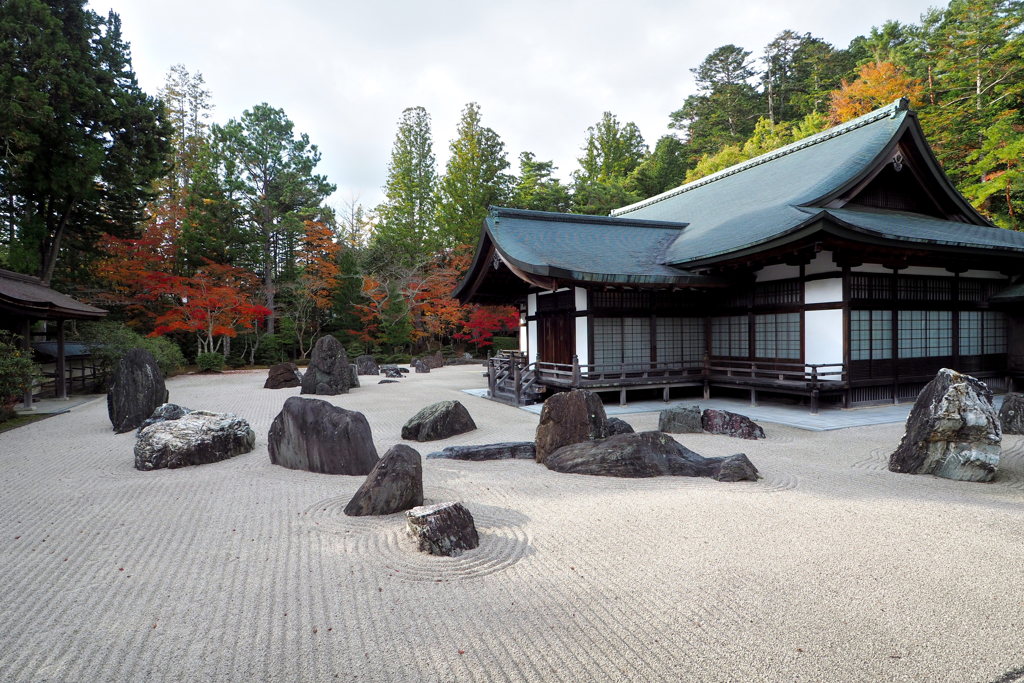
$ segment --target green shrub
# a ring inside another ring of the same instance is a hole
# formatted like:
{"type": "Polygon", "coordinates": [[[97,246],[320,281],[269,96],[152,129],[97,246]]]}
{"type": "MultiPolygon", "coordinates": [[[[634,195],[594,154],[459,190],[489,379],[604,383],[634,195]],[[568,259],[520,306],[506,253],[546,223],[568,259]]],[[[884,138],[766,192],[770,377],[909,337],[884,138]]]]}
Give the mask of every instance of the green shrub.
{"type": "Polygon", "coordinates": [[[491,340],[492,342],[492,350],[496,353],[503,350],[518,350],[519,346],[519,341],[517,337],[494,336],[491,340]]]}
{"type": "Polygon", "coordinates": [[[233,369],[238,369],[244,367],[248,365],[248,361],[244,358],[240,356],[236,355],[232,355],[227,358],[226,361],[227,366],[233,369]]]}
{"type": "Polygon", "coordinates": [[[166,337],[147,338],[116,321],[99,321],[93,322],[79,323],[69,336],[69,339],[84,343],[89,347],[97,369],[97,378],[102,387],[106,387],[113,372],[121,358],[132,348],[142,348],[152,353],[160,369],[166,378],[179,371],[187,363],[177,343],[166,337]]]}
{"type": "Polygon", "coordinates": [[[259,347],[256,352],[255,358],[257,363],[267,365],[271,365],[286,361],[285,346],[284,340],[278,334],[264,334],[259,341],[259,347]]]}
{"type": "Polygon", "coordinates": [[[13,334],[5,331],[0,331],[0,421],[5,419],[14,413],[12,407],[17,401],[39,376],[38,369],[29,355],[25,353],[13,334]]]}
{"type": "Polygon", "coordinates": [[[412,357],[408,354],[394,354],[385,356],[383,362],[387,364],[407,364],[411,361],[412,357]]]}
{"type": "Polygon", "coordinates": [[[196,359],[196,364],[201,371],[208,371],[221,372],[225,364],[225,360],[222,354],[214,352],[199,353],[196,359]]]}

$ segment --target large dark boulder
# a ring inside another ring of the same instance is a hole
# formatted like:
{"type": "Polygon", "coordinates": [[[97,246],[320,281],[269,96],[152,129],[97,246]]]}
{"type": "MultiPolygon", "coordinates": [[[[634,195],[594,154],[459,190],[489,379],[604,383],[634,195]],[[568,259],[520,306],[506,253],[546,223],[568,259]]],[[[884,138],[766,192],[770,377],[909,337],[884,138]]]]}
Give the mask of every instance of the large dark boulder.
{"type": "Polygon", "coordinates": [[[273,365],[269,368],[268,377],[263,388],[273,389],[288,388],[300,386],[302,378],[302,373],[295,363],[287,362],[273,365]]]}
{"type": "Polygon", "coordinates": [[[387,365],[385,366],[381,366],[381,372],[383,372],[386,378],[393,379],[401,379],[403,374],[398,367],[391,365],[387,365]]]}
{"type": "Polygon", "coordinates": [[[389,449],[376,464],[345,508],[344,513],[349,516],[386,515],[423,505],[423,491],[421,458],[417,451],[403,444],[398,444],[389,449]]]}
{"type": "Polygon", "coordinates": [[[332,395],[347,393],[351,385],[351,372],[345,350],[337,339],[330,335],[326,335],[318,340],[314,346],[309,365],[301,381],[301,394],[332,395]]]}
{"type": "Polygon", "coordinates": [[[701,423],[703,431],[714,434],[718,434],[747,439],[764,439],[765,435],[763,428],[746,416],[726,411],[705,409],[701,417],[701,423]]]}
{"type": "Polygon", "coordinates": [[[358,369],[357,365],[353,364],[349,364],[350,378],[350,387],[355,388],[360,387],[360,383],[358,369]]]}
{"type": "Polygon", "coordinates": [[[1024,434],[1024,395],[1017,393],[1010,393],[1005,396],[1004,401],[998,415],[1003,434],[1019,435],[1024,434]]]}
{"type": "Polygon", "coordinates": [[[716,466],[722,459],[705,458],[686,448],[664,433],[655,431],[630,434],[621,434],[602,439],[584,441],[559,448],[547,457],[545,464],[549,469],[559,472],[621,477],[649,477],[665,475],[690,476],[712,476],[716,471],[716,466]]]}
{"type": "Polygon", "coordinates": [[[294,396],[287,399],[282,410],[275,418],[270,429],[268,443],[271,462],[289,468],[329,474],[366,475],[371,471],[378,460],[369,425],[364,415],[338,407],[320,399],[308,399],[294,396]]]}
{"type": "Polygon", "coordinates": [[[361,355],[355,358],[355,363],[358,369],[358,374],[363,375],[379,375],[380,369],[373,355],[361,355]]]}
{"type": "Polygon", "coordinates": [[[697,406],[688,407],[682,406],[676,406],[660,411],[659,418],[658,430],[667,433],[701,433],[703,430],[701,409],[697,406]]]}
{"type": "Polygon", "coordinates": [[[445,366],[445,362],[440,349],[433,354],[426,356],[424,356],[420,359],[431,369],[437,369],[445,366]]]}
{"type": "Polygon", "coordinates": [[[474,430],[476,426],[467,409],[458,401],[450,400],[436,403],[422,409],[405,424],[402,429],[402,438],[408,440],[415,440],[420,442],[444,439],[459,434],[474,430]]]}
{"type": "Polygon", "coordinates": [[[435,555],[450,556],[460,556],[464,551],[478,547],[479,539],[472,515],[460,502],[447,502],[434,505],[416,507],[406,512],[407,524],[407,531],[417,543],[419,550],[435,555]]]}
{"type": "Polygon", "coordinates": [[[140,431],[134,451],[136,469],[146,471],[162,468],[173,468],[217,462],[253,450],[255,442],[255,434],[247,421],[234,415],[195,410],[183,414],[176,419],[168,419],[149,425],[140,431]]]}
{"type": "Polygon", "coordinates": [[[917,474],[930,474],[951,479],[967,481],[990,481],[995,475],[1000,459],[1002,431],[992,401],[992,393],[984,383],[973,377],[944,368],[920,392],[907,420],[905,433],[899,447],[891,454],[888,468],[894,472],[917,474]]]}
{"type": "Polygon", "coordinates": [[[566,445],[603,438],[608,434],[606,413],[599,396],[583,389],[553,395],[544,402],[535,438],[537,462],[543,463],[550,454],[566,445]]]}
{"type": "Polygon", "coordinates": [[[422,359],[418,359],[412,362],[412,366],[416,373],[431,373],[431,367],[422,359]]]}
{"type": "Polygon", "coordinates": [[[450,446],[436,452],[429,453],[425,458],[432,459],[449,459],[475,461],[510,459],[535,459],[535,446],[533,442],[504,442],[482,445],[450,446]]]}
{"type": "Polygon", "coordinates": [[[151,353],[143,349],[132,349],[120,360],[112,378],[107,396],[108,415],[115,433],[124,433],[138,428],[161,405],[167,402],[168,395],[163,376],[155,359],[151,353]]]}

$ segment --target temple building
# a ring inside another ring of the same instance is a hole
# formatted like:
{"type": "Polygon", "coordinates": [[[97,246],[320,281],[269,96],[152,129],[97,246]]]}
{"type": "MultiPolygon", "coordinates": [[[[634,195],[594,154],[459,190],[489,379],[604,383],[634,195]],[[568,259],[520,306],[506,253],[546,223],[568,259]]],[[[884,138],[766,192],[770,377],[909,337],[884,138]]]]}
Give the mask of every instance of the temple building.
{"type": "Polygon", "coordinates": [[[755,402],[759,392],[801,396],[815,411],[820,399],[845,405],[910,400],[941,366],[983,377],[995,390],[1012,388],[1013,378],[1024,374],[1024,234],[993,226],[958,193],[938,164],[906,99],[856,119],[602,217],[494,208],[487,217],[472,267],[455,293],[462,302],[518,305],[521,314],[520,353],[492,359],[489,369],[492,396],[519,404],[571,386],[619,392],[621,402],[634,389],[661,389],[666,400],[674,387],[702,387],[705,396],[717,388],[746,391],[755,402]]]}

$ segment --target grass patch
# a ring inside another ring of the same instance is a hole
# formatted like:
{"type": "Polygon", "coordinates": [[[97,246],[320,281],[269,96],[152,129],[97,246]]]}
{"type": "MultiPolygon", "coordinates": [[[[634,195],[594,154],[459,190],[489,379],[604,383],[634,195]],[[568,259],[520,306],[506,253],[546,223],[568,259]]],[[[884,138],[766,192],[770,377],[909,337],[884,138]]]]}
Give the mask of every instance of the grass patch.
{"type": "Polygon", "coordinates": [[[19,415],[4,421],[0,423],[0,433],[6,432],[53,416],[49,414],[40,414],[38,415],[19,415]]]}

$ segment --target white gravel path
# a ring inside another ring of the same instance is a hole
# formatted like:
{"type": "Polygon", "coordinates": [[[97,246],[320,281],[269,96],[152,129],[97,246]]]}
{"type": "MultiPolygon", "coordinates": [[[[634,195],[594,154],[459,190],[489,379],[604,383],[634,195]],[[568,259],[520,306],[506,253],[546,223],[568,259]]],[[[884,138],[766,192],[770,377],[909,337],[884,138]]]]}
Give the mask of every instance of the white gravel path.
{"type": "MultiPolygon", "coordinates": [[[[1001,479],[988,485],[888,473],[884,462],[903,432],[898,424],[813,433],[766,423],[767,440],[752,442],[708,435],[680,436],[680,442],[706,456],[746,452],[766,477],[756,484],[676,478],[625,480],[558,474],[526,461],[472,463],[424,460],[426,500],[462,500],[476,517],[482,546],[456,559],[419,554],[404,540],[402,516],[350,519],[341,510],[363,478],[303,473],[270,465],[265,439],[271,421],[293,389],[263,390],[264,371],[171,378],[171,400],[189,407],[234,412],[250,420],[258,436],[256,451],[217,464],[141,473],[133,469],[133,434],[113,435],[102,400],[0,436],[0,681],[587,681],[1003,681],[1024,680],[1024,438],[1006,437],[1001,479]]],[[[454,398],[468,406],[480,429],[443,442],[411,444],[424,454],[446,445],[532,439],[538,416],[461,393],[484,383],[477,365],[408,376],[396,385],[371,384],[328,401],[366,413],[380,453],[396,442],[405,419],[430,402],[454,398]]],[[[656,428],[656,413],[624,416],[637,430],[656,428]]]]}

